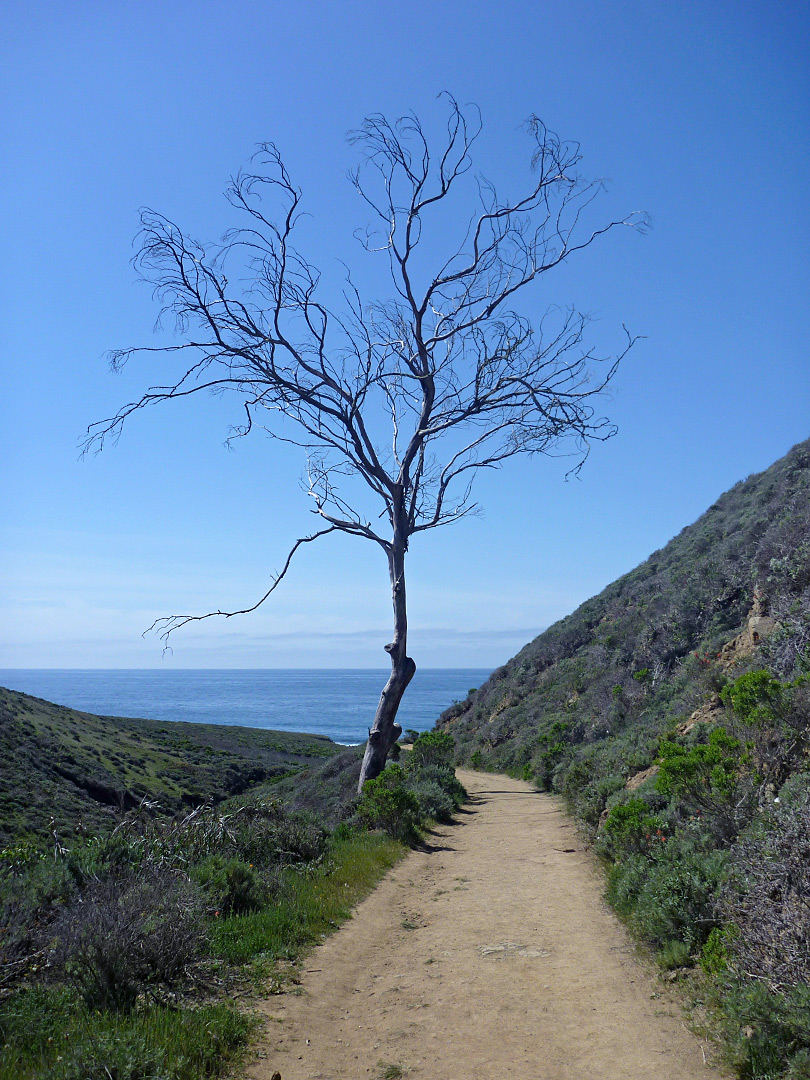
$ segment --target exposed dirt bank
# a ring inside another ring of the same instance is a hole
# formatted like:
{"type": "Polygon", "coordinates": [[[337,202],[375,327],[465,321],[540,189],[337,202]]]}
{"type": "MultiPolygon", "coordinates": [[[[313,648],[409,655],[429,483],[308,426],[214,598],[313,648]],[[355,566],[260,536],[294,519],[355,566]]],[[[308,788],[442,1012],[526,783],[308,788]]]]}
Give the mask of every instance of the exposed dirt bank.
{"type": "Polygon", "coordinates": [[[359,1080],[394,1075],[432,1080],[691,1080],[722,1075],[705,1064],[701,1042],[686,1030],[676,1007],[667,1002],[655,977],[637,962],[625,933],[601,900],[601,880],[558,800],[509,778],[477,773],[459,773],[473,800],[461,816],[462,825],[440,828],[430,839],[432,850],[410,854],[358,908],[354,917],[304,963],[303,994],[271,998],[261,1006],[269,1021],[262,1058],[249,1073],[256,1080],[269,1080],[277,1070],[284,1080],[359,1080]]]}

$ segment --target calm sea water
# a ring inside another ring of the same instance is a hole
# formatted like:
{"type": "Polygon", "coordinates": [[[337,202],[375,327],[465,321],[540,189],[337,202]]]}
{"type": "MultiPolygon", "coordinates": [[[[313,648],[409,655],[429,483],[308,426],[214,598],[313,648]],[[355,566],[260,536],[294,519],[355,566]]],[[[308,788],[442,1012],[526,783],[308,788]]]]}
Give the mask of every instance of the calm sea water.
{"type": "MultiPolygon", "coordinates": [[[[16,670],[0,669],[1,686],[95,714],[254,727],[323,734],[340,743],[363,743],[388,672],[379,670],[16,670]]],[[[442,711],[485,681],[491,671],[478,669],[419,669],[404,696],[398,717],[403,729],[429,730],[442,711]]]]}

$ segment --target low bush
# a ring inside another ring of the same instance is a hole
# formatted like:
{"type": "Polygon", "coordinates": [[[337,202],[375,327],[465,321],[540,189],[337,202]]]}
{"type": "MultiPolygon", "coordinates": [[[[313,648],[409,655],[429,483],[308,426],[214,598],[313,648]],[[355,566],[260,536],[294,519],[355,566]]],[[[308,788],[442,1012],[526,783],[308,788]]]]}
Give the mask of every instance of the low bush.
{"type": "Polygon", "coordinates": [[[418,840],[422,815],[417,797],[406,784],[405,770],[397,763],[389,763],[377,777],[366,781],[357,808],[357,818],[365,826],[372,829],[381,829],[400,842],[411,844],[418,840]]]}
{"type": "Polygon", "coordinates": [[[733,713],[735,724],[748,747],[753,771],[760,788],[775,788],[784,783],[790,775],[803,768],[810,748],[810,684],[806,676],[801,676],[790,682],[781,682],[766,670],[755,670],[742,675],[725,687],[719,696],[733,713]]]}
{"type": "Polygon", "coordinates": [[[705,973],[716,978],[728,971],[731,954],[730,948],[734,935],[734,928],[717,926],[713,928],[702,948],[699,959],[700,966],[705,973]]]}
{"type": "Polygon", "coordinates": [[[244,801],[232,808],[221,808],[208,805],[198,807],[186,815],[167,822],[151,820],[137,813],[128,815],[110,838],[103,842],[105,860],[116,863],[109,855],[119,846],[121,850],[118,860],[183,871],[213,856],[239,860],[258,867],[309,861],[319,856],[325,844],[326,829],[309,814],[289,812],[278,800],[261,800],[256,802],[244,801]]]}
{"type": "Polygon", "coordinates": [[[416,798],[419,810],[420,823],[425,819],[431,819],[438,822],[449,822],[457,806],[452,796],[445,787],[435,780],[427,777],[418,777],[410,785],[410,790],[416,798]]]}
{"type": "Polygon", "coordinates": [[[428,820],[447,822],[466,799],[466,791],[456,776],[452,763],[455,742],[449,732],[425,732],[415,739],[404,766],[396,762],[390,762],[379,776],[365,783],[356,810],[356,819],[368,828],[381,829],[400,842],[413,844],[419,839],[420,829],[428,820]]]}
{"type": "Polygon", "coordinates": [[[647,853],[662,841],[667,823],[666,817],[660,813],[652,813],[647,803],[642,798],[634,798],[625,803],[614,806],[609,813],[599,834],[596,844],[598,852],[615,860],[634,853],[647,853]]]}
{"type": "Polygon", "coordinates": [[[7,989],[37,970],[47,957],[46,928],[56,913],[78,893],[76,882],[64,858],[48,856],[27,842],[0,852],[0,989],[7,989]]]}
{"type": "Polygon", "coordinates": [[[726,981],[721,1002],[725,1031],[733,1062],[743,1080],[810,1080],[810,987],[805,984],[776,995],[764,984],[753,979],[726,981]]]}
{"type": "Polygon", "coordinates": [[[731,851],[731,876],[720,901],[723,918],[736,929],[732,950],[732,967],[740,974],[753,974],[775,991],[793,989],[810,982],[810,790],[802,798],[775,803],[770,812],[739,838],[731,851]]]}
{"type": "Polygon", "coordinates": [[[146,873],[113,876],[88,886],[77,900],[68,905],[50,928],[56,942],[54,962],[90,1009],[131,1010],[141,993],[156,997],[182,981],[203,940],[205,903],[201,890],[188,880],[172,872],[152,870],[146,873]]]}
{"type": "Polygon", "coordinates": [[[668,971],[688,967],[691,963],[692,950],[688,942],[677,940],[670,940],[656,955],[656,961],[663,970],[668,971]]]}
{"type": "Polygon", "coordinates": [[[695,837],[682,832],[660,842],[654,855],[631,854],[611,868],[608,878],[608,899],[620,914],[626,917],[637,934],[654,948],[661,950],[675,942],[684,944],[690,954],[696,953],[707,940],[712,929],[718,924],[717,899],[724,878],[727,855],[723,850],[703,850],[695,837]]]}
{"type": "Polygon", "coordinates": [[[190,877],[206,891],[216,912],[226,914],[239,914],[264,907],[273,891],[268,880],[268,875],[262,876],[251,865],[239,859],[226,859],[216,854],[190,869],[190,877]]]}
{"type": "Polygon", "coordinates": [[[740,742],[720,727],[709,731],[706,741],[687,746],[673,740],[663,740],[659,752],[659,771],[656,783],[657,789],[665,794],[676,796],[693,807],[712,810],[725,809],[734,796],[741,769],[742,748],[740,742]]]}
{"type": "Polygon", "coordinates": [[[410,761],[406,777],[407,785],[417,798],[421,817],[441,822],[450,822],[454,813],[465,801],[467,794],[463,786],[457,778],[451,765],[442,763],[422,764],[415,769],[410,761]]]}
{"type": "Polygon", "coordinates": [[[409,768],[423,768],[429,766],[442,765],[450,767],[452,762],[454,749],[454,739],[448,732],[434,731],[429,731],[419,735],[414,741],[409,756],[409,768]]]}

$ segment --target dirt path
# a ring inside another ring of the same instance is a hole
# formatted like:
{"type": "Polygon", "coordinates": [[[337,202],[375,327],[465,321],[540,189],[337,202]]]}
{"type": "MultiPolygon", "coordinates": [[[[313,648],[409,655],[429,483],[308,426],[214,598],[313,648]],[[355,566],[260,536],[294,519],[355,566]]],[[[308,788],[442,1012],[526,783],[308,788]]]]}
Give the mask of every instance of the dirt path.
{"type": "Polygon", "coordinates": [[[430,838],[435,850],[408,855],[357,910],[353,918],[305,961],[304,994],[271,998],[262,1005],[269,1020],[263,1059],[249,1072],[256,1080],[269,1080],[277,1070],[284,1080],[361,1080],[393,1075],[430,1080],[691,1080],[722,1075],[705,1065],[701,1043],[684,1028],[676,1007],[667,1003],[657,980],[636,962],[624,931],[601,902],[601,881],[558,801],[517,780],[476,773],[459,773],[472,798],[459,826],[443,827],[430,838]]]}

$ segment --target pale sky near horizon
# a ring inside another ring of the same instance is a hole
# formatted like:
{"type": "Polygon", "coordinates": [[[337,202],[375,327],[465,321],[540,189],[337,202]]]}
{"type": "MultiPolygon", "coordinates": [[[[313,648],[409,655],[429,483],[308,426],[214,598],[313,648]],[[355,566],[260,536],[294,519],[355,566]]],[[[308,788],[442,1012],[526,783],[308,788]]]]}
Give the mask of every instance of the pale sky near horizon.
{"type": "Polygon", "coordinates": [[[306,254],[332,277],[339,257],[360,258],[352,232],[368,220],[344,175],[355,159],[344,135],[372,111],[394,116],[412,108],[431,125],[441,120],[440,90],[479,105],[485,126],[474,163],[506,193],[525,185],[530,147],[519,126],[531,112],[583,148],[582,173],[611,180],[598,211],[606,219],[642,208],[653,218],[649,235],[610,235],[523,297],[519,309],[537,319],[552,302],[594,313],[593,341],[604,350],[620,345],[622,322],[642,339],[621,367],[605,411],[620,426],[617,438],[596,447],[579,480],[565,480],[566,462],[525,458],[478,482],[483,515],[414,539],[408,566],[412,654],[420,667],[495,667],[537,633],[662,546],[735,482],[765,468],[810,434],[809,289],[810,213],[810,9],[801,2],[544,2],[281,3],[142,0],[140,4],[7,0],[0,38],[3,236],[0,302],[0,667],[385,667],[391,607],[383,556],[359,541],[331,537],[307,549],[261,613],[180,631],[170,657],[143,631],[158,615],[253,603],[297,536],[314,528],[300,481],[301,453],[256,435],[226,451],[227,426],[239,420],[237,403],[205,397],[135,415],[117,446],[81,461],[76,447],[84,430],[160,377],[158,367],[134,361],[121,377],[108,372],[106,350],[151,341],[156,305],[130,264],[141,205],[162,211],[194,235],[215,240],[233,221],[221,191],[260,140],[276,141],[311,213],[306,254]]]}

